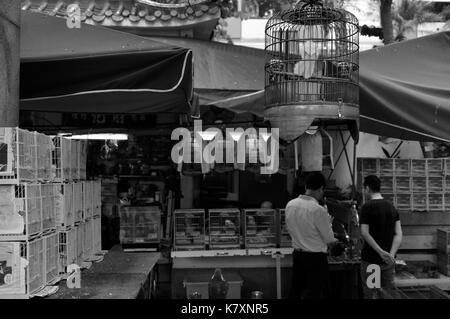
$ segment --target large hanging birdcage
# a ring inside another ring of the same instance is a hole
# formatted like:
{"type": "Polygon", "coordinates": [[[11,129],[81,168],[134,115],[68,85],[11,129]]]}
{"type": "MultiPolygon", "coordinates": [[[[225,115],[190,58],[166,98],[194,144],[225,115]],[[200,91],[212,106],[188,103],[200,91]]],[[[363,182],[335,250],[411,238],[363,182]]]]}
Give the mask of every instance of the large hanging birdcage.
{"type": "Polygon", "coordinates": [[[276,14],[267,22],[265,32],[265,48],[268,58],[265,68],[265,118],[271,121],[272,126],[280,128],[280,137],[290,141],[300,136],[316,119],[335,119],[357,120],[359,116],[358,60],[359,48],[358,34],[359,30],[358,21],[354,15],[344,10],[324,7],[320,1],[311,0],[306,3],[299,3],[293,8],[276,14]]]}

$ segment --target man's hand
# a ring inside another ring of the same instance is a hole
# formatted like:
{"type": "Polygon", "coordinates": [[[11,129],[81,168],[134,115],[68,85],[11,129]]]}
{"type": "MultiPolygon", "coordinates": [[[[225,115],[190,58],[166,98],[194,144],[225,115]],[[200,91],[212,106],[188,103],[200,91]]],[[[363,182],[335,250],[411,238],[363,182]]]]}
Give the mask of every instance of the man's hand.
{"type": "Polygon", "coordinates": [[[391,265],[395,264],[395,258],[390,253],[383,250],[379,253],[380,256],[387,265],[391,265]]]}

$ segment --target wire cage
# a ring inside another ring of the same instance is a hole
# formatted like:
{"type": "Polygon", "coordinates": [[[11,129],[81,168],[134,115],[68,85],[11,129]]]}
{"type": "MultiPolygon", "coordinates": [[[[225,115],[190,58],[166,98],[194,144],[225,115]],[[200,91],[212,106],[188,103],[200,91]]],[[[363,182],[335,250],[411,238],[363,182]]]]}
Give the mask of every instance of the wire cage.
{"type": "Polygon", "coordinates": [[[57,229],[66,229],[72,227],[74,224],[73,196],[73,187],[72,183],[62,183],[58,184],[55,184],[56,190],[55,189],[56,195],[55,205],[56,225],[57,229]]]}
{"type": "Polygon", "coordinates": [[[57,193],[56,184],[51,183],[49,184],[41,184],[42,209],[42,213],[43,225],[42,227],[44,232],[47,231],[52,231],[56,229],[56,205],[57,193]]]}
{"type": "Polygon", "coordinates": [[[77,140],[73,140],[73,138],[70,142],[71,151],[70,164],[70,169],[71,179],[74,180],[78,180],[80,179],[79,174],[79,169],[78,165],[79,163],[80,149],[79,144],[81,143],[77,140]]]}
{"type": "Polygon", "coordinates": [[[73,190],[73,202],[72,200],[73,206],[74,220],[74,224],[81,222],[83,219],[83,186],[82,182],[76,182],[72,184],[73,190]]]}
{"type": "Polygon", "coordinates": [[[161,236],[161,212],[158,206],[142,206],[138,207],[134,206],[120,206],[120,240],[121,244],[159,244],[161,236]]]}
{"type": "Polygon", "coordinates": [[[357,119],[359,115],[359,27],[357,18],[352,14],[344,10],[326,7],[319,1],[309,1],[305,3],[300,2],[294,8],[276,13],[268,20],[265,30],[265,50],[268,57],[265,67],[265,116],[272,121],[285,120],[285,126],[276,125],[289,130],[287,123],[297,124],[297,137],[302,133],[298,126],[304,126],[303,131],[309,127],[315,118],[332,118],[336,119],[347,118],[357,119]]]}
{"type": "Polygon", "coordinates": [[[20,182],[31,182],[36,180],[36,168],[37,162],[36,158],[35,137],[35,133],[21,129],[17,128],[0,128],[0,184],[14,184],[20,182]]]}
{"type": "Polygon", "coordinates": [[[239,209],[209,209],[209,249],[239,249],[241,246],[241,213],[239,209]]]}
{"type": "Polygon", "coordinates": [[[92,243],[93,241],[92,248],[93,249],[92,253],[95,254],[99,253],[102,249],[102,245],[101,234],[102,231],[101,218],[99,215],[98,217],[94,217],[92,220],[92,243]]]}
{"type": "Polygon", "coordinates": [[[245,248],[263,248],[276,247],[277,243],[276,211],[272,209],[244,209],[245,235],[245,248]]]}
{"type": "Polygon", "coordinates": [[[52,154],[54,146],[51,137],[42,133],[34,132],[35,137],[35,141],[34,145],[35,149],[36,171],[36,179],[40,181],[51,181],[53,177],[52,176],[52,154]]]}
{"type": "Polygon", "coordinates": [[[81,181],[86,179],[86,174],[87,154],[87,141],[85,140],[80,140],[77,145],[78,149],[77,158],[78,162],[77,165],[78,173],[78,177],[81,181]]]}
{"type": "Polygon", "coordinates": [[[279,209],[278,212],[278,220],[277,222],[279,238],[278,242],[280,247],[292,247],[292,240],[290,235],[287,229],[286,222],[286,220],[285,209],[279,209]]]}
{"type": "Polygon", "coordinates": [[[101,191],[102,187],[101,184],[101,180],[97,180],[93,181],[93,217],[101,216],[101,191]]]}
{"type": "Polygon", "coordinates": [[[93,197],[93,182],[91,181],[83,181],[85,182],[81,182],[83,191],[83,197],[82,195],[83,201],[83,219],[86,220],[91,219],[93,216],[93,210],[94,206],[93,197]]]}
{"type": "Polygon", "coordinates": [[[59,255],[58,268],[58,272],[61,274],[67,273],[67,266],[72,264],[77,263],[77,228],[73,228],[67,230],[59,231],[58,236],[58,251],[59,255]]]}
{"type": "Polygon", "coordinates": [[[80,222],[75,228],[76,232],[76,261],[75,263],[80,266],[82,265],[84,261],[83,257],[84,247],[84,237],[83,239],[84,233],[84,222],[80,222]]]}
{"type": "Polygon", "coordinates": [[[93,225],[92,220],[88,220],[83,223],[83,250],[82,257],[84,261],[86,261],[90,260],[93,255],[93,225]]]}
{"type": "Polygon", "coordinates": [[[68,181],[72,180],[71,166],[72,164],[71,156],[72,152],[71,145],[71,140],[60,136],[54,136],[53,139],[54,148],[53,149],[52,164],[53,180],[60,182],[68,181]]]}
{"type": "Polygon", "coordinates": [[[0,242],[0,264],[2,268],[3,277],[0,281],[0,299],[7,298],[26,298],[30,297],[45,286],[46,282],[46,271],[45,267],[46,259],[44,238],[40,237],[31,241],[17,242],[0,242]]]}
{"type": "Polygon", "coordinates": [[[174,250],[203,250],[206,248],[205,241],[205,209],[178,209],[174,211],[174,250]]]}
{"type": "Polygon", "coordinates": [[[48,284],[55,283],[59,278],[59,267],[58,262],[59,264],[58,241],[58,233],[55,232],[44,237],[45,247],[45,272],[46,276],[45,279],[45,283],[48,284]]]}
{"type": "Polygon", "coordinates": [[[0,217],[0,241],[25,240],[42,233],[43,229],[42,199],[41,192],[41,184],[20,184],[18,185],[1,185],[0,188],[0,217]]]}

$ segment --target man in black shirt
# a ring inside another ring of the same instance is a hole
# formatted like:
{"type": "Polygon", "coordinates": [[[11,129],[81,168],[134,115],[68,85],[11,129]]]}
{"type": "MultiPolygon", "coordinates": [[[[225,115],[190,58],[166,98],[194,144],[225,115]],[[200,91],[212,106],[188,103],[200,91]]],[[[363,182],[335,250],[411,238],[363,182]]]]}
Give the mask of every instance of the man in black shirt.
{"type": "Polygon", "coordinates": [[[381,288],[388,289],[393,288],[394,284],[394,279],[395,257],[402,240],[402,230],[398,212],[390,201],[384,199],[380,193],[381,182],[377,176],[372,175],[365,177],[364,184],[364,190],[366,194],[370,199],[363,206],[361,212],[361,234],[364,240],[364,245],[361,254],[361,275],[364,294],[365,298],[372,299],[376,297],[378,290],[368,283],[368,277],[374,270],[367,271],[368,266],[374,264],[380,267],[380,280],[381,288]]]}

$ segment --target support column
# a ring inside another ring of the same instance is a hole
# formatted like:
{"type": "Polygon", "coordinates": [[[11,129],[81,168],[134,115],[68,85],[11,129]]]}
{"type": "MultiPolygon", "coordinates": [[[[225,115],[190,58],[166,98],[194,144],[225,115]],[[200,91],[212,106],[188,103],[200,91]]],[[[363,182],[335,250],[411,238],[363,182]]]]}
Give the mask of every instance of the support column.
{"type": "Polygon", "coordinates": [[[16,0],[1,0],[0,3],[0,127],[11,127],[19,125],[19,86],[20,64],[20,1],[16,0]]]}

